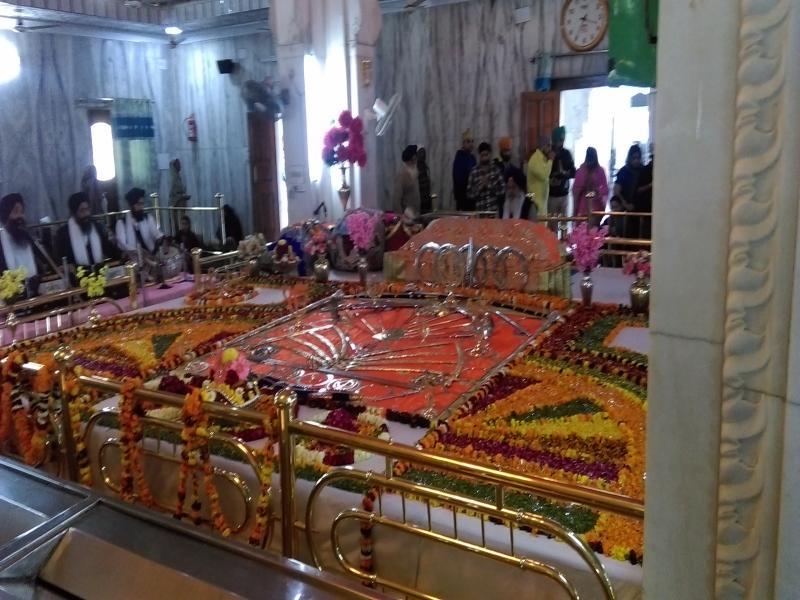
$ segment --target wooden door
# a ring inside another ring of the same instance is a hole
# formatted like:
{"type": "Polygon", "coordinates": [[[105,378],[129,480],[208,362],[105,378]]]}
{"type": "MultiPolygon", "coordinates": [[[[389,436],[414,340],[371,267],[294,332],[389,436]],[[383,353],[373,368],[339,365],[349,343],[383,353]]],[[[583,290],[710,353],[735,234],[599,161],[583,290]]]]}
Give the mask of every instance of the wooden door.
{"type": "Polygon", "coordinates": [[[274,121],[269,117],[261,113],[248,113],[249,150],[251,175],[252,203],[252,219],[253,231],[263,233],[267,240],[276,240],[279,234],[279,208],[275,135],[274,121]]]}
{"type": "Polygon", "coordinates": [[[560,92],[556,91],[523,93],[521,101],[522,107],[523,143],[523,157],[528,160],[536,148],[540,136],[550,136],[554,128],[559,125],[560,113],[560,92]]]}

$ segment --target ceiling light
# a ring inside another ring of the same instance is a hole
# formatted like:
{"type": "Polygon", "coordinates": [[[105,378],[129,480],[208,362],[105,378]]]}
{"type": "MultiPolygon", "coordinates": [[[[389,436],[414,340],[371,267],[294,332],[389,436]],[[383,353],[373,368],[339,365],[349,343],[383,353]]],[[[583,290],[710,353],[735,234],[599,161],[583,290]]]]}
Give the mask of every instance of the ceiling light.
{"type": "Polygon", "coordinates": [[[174,36],[180,35],[183,31],[179,27],[175,26],[167,26],[169,27],[165,27],[164,31],[167,35],[174,36]]]}

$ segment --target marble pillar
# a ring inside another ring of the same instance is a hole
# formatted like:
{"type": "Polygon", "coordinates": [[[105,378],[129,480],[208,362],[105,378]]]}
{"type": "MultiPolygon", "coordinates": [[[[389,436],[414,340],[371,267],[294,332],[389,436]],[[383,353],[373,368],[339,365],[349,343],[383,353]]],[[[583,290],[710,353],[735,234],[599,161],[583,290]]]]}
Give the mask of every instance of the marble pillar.
{"type": "Polygon", "coordinates": [[[347,36],[349,80],[350,84],[349,99],[351,111],[365,119],[365,144],[368,160],[366,167],[354,169],[354,197],[356,206],[376,208],[381,205],[378,198],[377,174],[378,170],[376,137],[374,133],[375,124],[368,117],[375,100],[375,49],[382,26],[382,13],[377,0],[348,0],[347,8],[348,30],[347,36]]]}
{"type": "Polygon", "coordinates": [[[794,281],[798,247],[798,173],[800,138],[793,133],[800,109],[800,4],[787,0],[702,0],[659,4],[658,110],[656,125],[658,156],[655,173],[653,282],[648,428],[644,582],[646,598],[789,598],[797,595],[798,468],[796,432],[800,430],[795,375],[800,362],[796,345],[800,305],[794,281]]]}
{"type": "Polygon", "coordinates": [[[289,104],[285,107],[283,119],[285,168],[288,199],[288,210],[289,224],[309,218],[316,205],[309,174],[305,104],[306,100],[304,59],[310,48],[310,15],[311,9],[309,0],[278,0],[271,5],[271,16],[275,38],[279,77],[283,87],[289,90],[289,104]]]}
{"type": "MultiPolygon", "coordinates": [[[[322,203],[329,218],[336,219],[344,213],[336,190],[342,183],[338,168],[331,169],[322,166],[321,141],[326,129],[333,125],[341,112],[348,109],[354,114],[363,114],[374,100],[374,84],[365,82],[361,62],[372,59],[381,21],[377,0],[323,0],[305,1],[278,0],[273,6],[279,68],[283,81],[290,80],[289,89],[296,101],[284,121],[286,167],[289,198],[289,221],[293,222],[310,218],[314,209],[322,203]],[[305,73],[306,55],[312,56],[319,68],[319,73],[305,73]],[[315,151],[319,139],[319,154],[315,151]]],[[[350,206],[375,205],[375,167],[364,170],[348,166],[348,181],[353,189],[350,206]]],[[[374,137],[369,127],[365,133],[368,154],[374,155],[374,137]]]]}

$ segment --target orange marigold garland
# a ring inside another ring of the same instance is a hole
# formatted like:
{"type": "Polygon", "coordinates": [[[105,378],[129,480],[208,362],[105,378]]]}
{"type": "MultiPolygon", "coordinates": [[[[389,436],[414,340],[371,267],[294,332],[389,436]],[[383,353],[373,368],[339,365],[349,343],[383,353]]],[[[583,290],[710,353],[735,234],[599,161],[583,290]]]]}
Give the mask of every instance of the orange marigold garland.
{"type": "Polygon", "coordinates": [[[31,415],[35,415],[40,411],[41,401],[41,395],[37,390],[29,395],[29,410],[23,404],[23,385],[21,378],[23,365],[28,361],[21,351],[15,349],[9,352],[2,367],[2,386],[0,390],[0,442],[7,442],[14,436],[18,452],[27,464],[34,465],[40,463],[44,456],[47,420],[45,419],[42,426],[38,426],[34,429],[31,424],[31,415]]]}
{"type": "Polygon", "coordinates": [[[90,488],[92,484],[92,475],[88,452],[81,429],[81,414],[96,402],[97,392],[83,393],[77,378],[79,367],[75,367],[65,378],[65,386],[61,393],[66,394],[72,432],[75,445],[76,457],[79,473],[79,482],[90,488]]]}
{"type": "Polygon", "coordinates": [[[122,449],[121,466],[120,491],[121,498],[126,502],[133,503],[137,496],[141,502],[147,506],[154,506],[154,501],[146,481],[141,453],[141,445],[143,434],[141,418],[144,414],[142,406],[135,400],[135,390],[141,386],[141,379],[126,379],[122,385],[122,396],[120,404],[120,424],[122,449]]]}
{"type": "Polygon", "coordinates": [[[271,481],[274,465],[274,454],[273,441],[270,435],[274,430],[276,413],[274,407],[270,407],[268,415],[264,418],[262,426],[267,435],[263,445],[259,462],[259,477],[261,488],[259,497],[256,507],[256,517],[254,526],[249,538],[249,544],[255,546],[261,546],[267,532],[268,525],[271,481]]]}
{"type": "MultiPolygon", "coordinates": [[[[210,504],[212,526],[224,537],[230,537],[231,529],[227,523],[223,514],[218,492],[213,481],[214,473],[210,458],[209,443],[209,418],[204,408],[203,390],[194,388],[186,397],[182,411],[184,425],[181,436],[183,442],[182,459],[178,489],[178,502],[174,516],[178,519],[183,518],[186,495],[186,482],[190,472],[198,467],[202,468],[206,496],[210,504]]],[[[193,495],[191,507],[192,521],[199,525],[201,505],[197,477],[193,473],[193,495]]]]}

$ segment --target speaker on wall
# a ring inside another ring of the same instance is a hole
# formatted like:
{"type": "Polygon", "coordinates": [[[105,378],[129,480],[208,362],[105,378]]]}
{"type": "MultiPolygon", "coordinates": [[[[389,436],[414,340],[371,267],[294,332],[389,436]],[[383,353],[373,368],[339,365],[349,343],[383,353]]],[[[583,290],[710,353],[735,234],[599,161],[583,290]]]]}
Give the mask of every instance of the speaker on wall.
{"type": "Polygon", "coordinates": [[[233,60],[229,59],[223,59],[217,61],[218,69],[220,74],[231,74],[235,69],[236,64],[233,60]]]}

